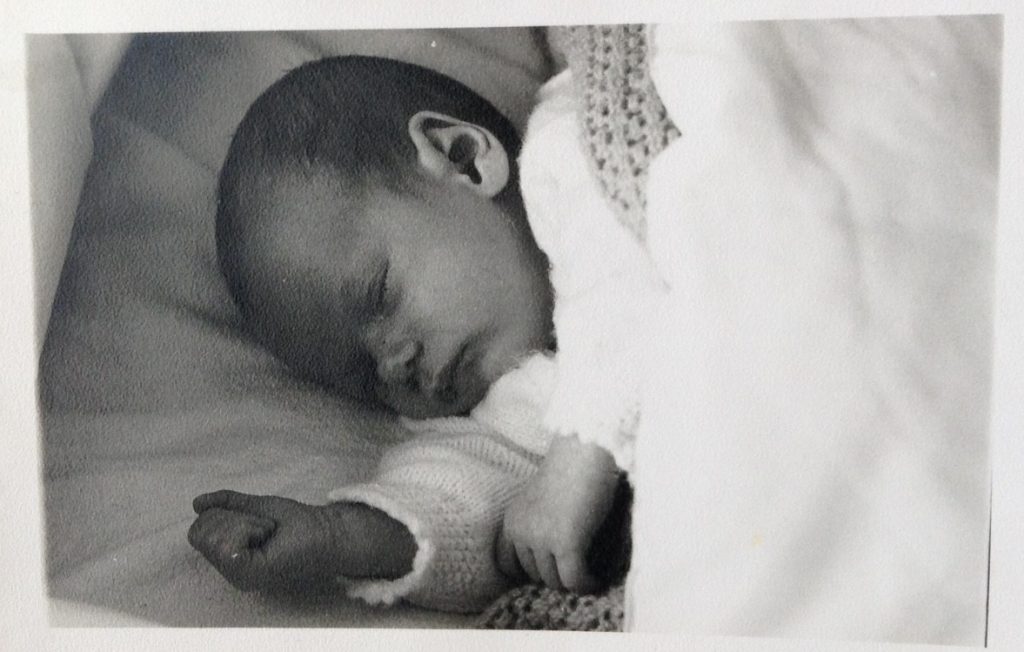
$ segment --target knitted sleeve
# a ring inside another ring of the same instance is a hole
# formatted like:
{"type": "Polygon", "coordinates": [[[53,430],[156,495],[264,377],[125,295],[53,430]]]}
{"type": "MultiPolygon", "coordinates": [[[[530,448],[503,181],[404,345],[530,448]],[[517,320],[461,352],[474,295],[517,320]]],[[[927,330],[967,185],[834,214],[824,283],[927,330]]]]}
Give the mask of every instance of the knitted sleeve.
{"type": "Polygon", "coordinates": [[[551,279],[555,294],[554,323],[558,342],[557,379],[544,419],[544,426],[556,435],[574,435],[610,450],[619,466],[629,471],[640,387],[644,381],[641,354],[645,327],[663,295],[663,286],[643,245],[632,230],[624,228],[591,171],[585,146],[579,135],[572,71],[565,71],[546,84],[539,96],[539,103],[530,120],[520,162],[522,192],[534,237],[549,258],[551,279]]]}
{"type": "Polygon", "coordinates": [[[358,502],[378,508],[407,527],[418,545],[411,573],[391,581],[340,579],[350,597],[361,598],[372,604],[392,604],[400,598],[427,608],[456,612],[478,612],[511,586],[496,566],[494,547],[505,509],[524,482],[535,472],[540,457],[500,436],[497,432],[470,418],[433,419],[419,424],[420,434],[386,452],[374,481],[345,487],[330,493],[331,500],[358,502]]]}

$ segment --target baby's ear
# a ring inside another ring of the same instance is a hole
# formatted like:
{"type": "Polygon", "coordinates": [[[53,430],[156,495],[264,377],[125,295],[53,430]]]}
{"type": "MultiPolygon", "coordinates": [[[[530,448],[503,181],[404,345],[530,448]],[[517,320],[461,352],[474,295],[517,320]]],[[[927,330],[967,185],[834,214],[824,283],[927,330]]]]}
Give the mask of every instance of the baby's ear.
{"type": "Polygon", "coordinates": [[[420,111],[410,119],[408,128],[410,136],[417,150],[419,164],[428,175],[440,181],[455,181],[486,197],[493,197],[504,189],[509,180],[509,161],[504,146],[490,131],[480,126],[431,111],[420,111]]]}

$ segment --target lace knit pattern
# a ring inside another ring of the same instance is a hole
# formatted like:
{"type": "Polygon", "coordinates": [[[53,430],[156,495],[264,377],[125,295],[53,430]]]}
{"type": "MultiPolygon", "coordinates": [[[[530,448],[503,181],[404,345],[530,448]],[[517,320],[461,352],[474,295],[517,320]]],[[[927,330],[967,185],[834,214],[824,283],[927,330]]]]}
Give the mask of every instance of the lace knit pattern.
{"type": "Polygon", "coordinates": [[[551,45],[572,71],[580,106],[580,124],[593,170],[606,196],[613,206],[621,223],[643,242],[646,236],[645,207],[645,190],[648,166],[655,156],[681,134],[670,119],[655,89],[649,70],[650,49],[649,29],[646,25],[557,26],[548,31],[551,45]]]}

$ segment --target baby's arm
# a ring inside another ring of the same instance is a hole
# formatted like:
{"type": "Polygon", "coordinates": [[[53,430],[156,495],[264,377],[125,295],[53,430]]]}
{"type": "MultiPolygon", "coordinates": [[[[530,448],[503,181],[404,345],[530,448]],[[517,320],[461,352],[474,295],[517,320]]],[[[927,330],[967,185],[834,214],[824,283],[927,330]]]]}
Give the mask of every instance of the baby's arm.
{"type": "Polygon", "coordinates": [[[394,579],[411,571],[416,544],[406,528],[380,511],[363,504],[343,502],[316,506],[274,496],[258,496],[223,490],[198,496],[192,503],[198,516],[187,534],[189,541],[232,585],[241,590],[291,591],[332,584],[339,577],[394,579]]]}
{"type": "Polygon", "coordinates": [[[189,533],[189,540],[233,585],[242,590],[309,590],[318,585],[343,586],[348,596],[389,605],[401,599],[429,608],[459,612],[479,611],[511,586],[511,579],[502,574],[495,560],[495,545],[506,506],[536,469],[539,458],[468,418],[423,421],[419,435],[386,451],[374,480],[342,487],[330,495],[336,502],[319,508],[283,498],[220,491],[197,497],[194,506],[198,516],[189,533]]]}

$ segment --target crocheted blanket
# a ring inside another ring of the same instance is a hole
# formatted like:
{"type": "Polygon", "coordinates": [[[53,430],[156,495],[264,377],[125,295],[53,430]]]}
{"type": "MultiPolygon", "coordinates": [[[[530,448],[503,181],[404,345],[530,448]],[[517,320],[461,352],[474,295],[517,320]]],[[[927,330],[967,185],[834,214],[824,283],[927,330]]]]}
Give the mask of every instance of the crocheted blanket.
{"type": "Polygon", "coordinates": [[[668,117],[650,74],[650,27],[645,25],[556,27],[549,30],[549,43],[571,70],[579,104],[581,137],[589,154],[591,169],[622,224],[643,241],[646,233],[645,212],[646,207],[645,190],[649,163],[681,133],[668,117]]]}
{"type": "Polygon", "coordinates": [[[497,629],[564,630],[571,631],[622,631],[624,596],[624,591],[621,585],[614,587],[603,595],[582,595],[535,585],[528,585],[511,590],[497,600],[480,616],[479,627],[497,629]]]}

